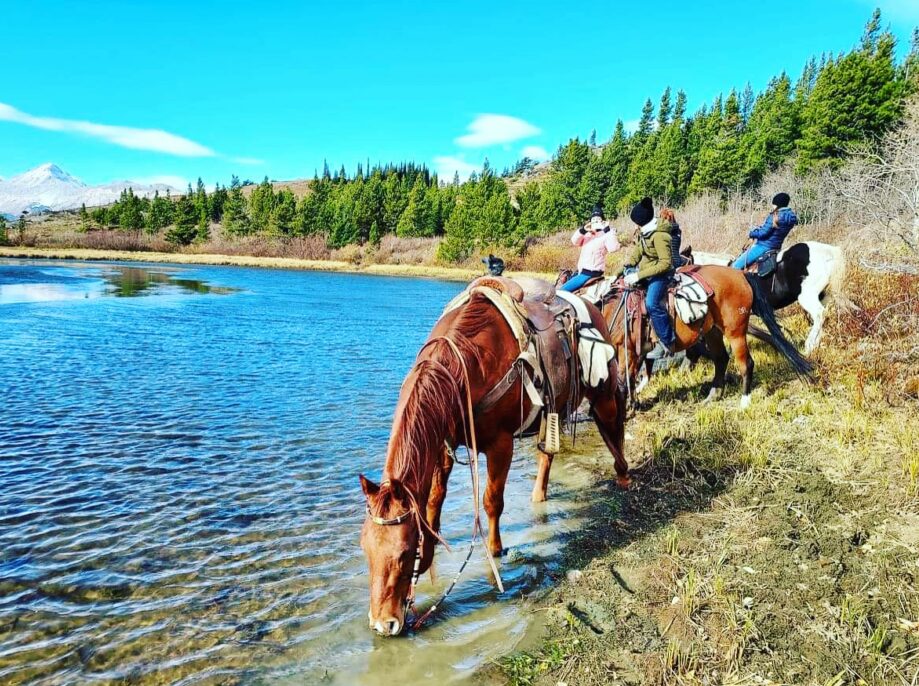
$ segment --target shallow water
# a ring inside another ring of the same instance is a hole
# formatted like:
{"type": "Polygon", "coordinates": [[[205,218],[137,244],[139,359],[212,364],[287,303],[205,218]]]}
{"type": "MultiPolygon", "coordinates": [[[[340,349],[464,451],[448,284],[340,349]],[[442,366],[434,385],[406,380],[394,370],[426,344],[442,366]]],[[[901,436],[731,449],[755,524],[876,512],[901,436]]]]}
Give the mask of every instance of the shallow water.
{"type": "MultiPolygon", "coordinates": [[[[578,525],[576,499],[587,476],[557,460],[549,504],[533,507],[528,501],[535,465],[528,441],[518,449],[508,484],[502,530],[511,553],[499,563],[507,592],[498,595],[477,552],[454,593],[423,631],[403,639],[377,639],[367,630],[366,566],[357,542],[365,508],[356,474],[379,477],[395,401],[401,381],[441,309],[462,285],[428,280],[230,268],[58,263],[0,260],[0,682],[52,684],[124,680],[143,683],[308,683],[377,684],[434,679],[436,683],[462,682],[483,664],[513,649],[532,617],[521,611],[520,597],[549,585],[558,570],[558,551],[565,532],[578,525]]],[[[419,589],[421,608],[446,586],[465,554],[472,519],[468,470],[454,469],[444,515],[444,532],[455,550],[438,552],[436,583],[425,577],[419,589]]]]}

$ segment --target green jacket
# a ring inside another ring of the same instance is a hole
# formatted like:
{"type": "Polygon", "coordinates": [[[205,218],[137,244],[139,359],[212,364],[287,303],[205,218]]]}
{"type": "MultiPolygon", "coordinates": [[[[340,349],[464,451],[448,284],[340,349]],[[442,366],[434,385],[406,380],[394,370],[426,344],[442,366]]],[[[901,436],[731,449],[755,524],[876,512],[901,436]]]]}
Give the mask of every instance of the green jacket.
{"type": "Polygon", "coordinates": [[[639,266],[638,279],[642,280],[665,273],[673,269],[671,243],[671,224],[665,220],[660,220],[655,230],[648,237],[639,232],[636,245],[632,253],[625,261],[625,266],[639,266]]]}

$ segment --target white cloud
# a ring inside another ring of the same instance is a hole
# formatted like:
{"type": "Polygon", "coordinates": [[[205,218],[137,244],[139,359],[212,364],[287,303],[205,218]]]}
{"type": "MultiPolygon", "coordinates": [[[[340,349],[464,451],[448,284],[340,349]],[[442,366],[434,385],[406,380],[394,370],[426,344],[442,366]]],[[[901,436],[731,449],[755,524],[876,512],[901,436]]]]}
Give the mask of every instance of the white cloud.
{"type": "Polygon", "coordinates": [[[465,181],[473,172],[477,172],[481,169],[481,165],[477,165],[466,161],[460,158],[451,156],[439,156],[434,158],[435,169],[441,182],[452,182],[454,175],[458,173],[461,181],[465,181]]]}
{"type": "Polygon", "coordinates": [[[533,145],[525,146],[521,151],[521,156],[530,158],[539,162],[549,160],[551,157],[550,153],[541,146],[533,145]]]}
{"type": "Polygon", "coordinates": [[[218,154],[208,147],[181,136],[157,129],[145,129],[101,124],[85,121],[33,116],[4,103],[0,103],[0,121],[8,121],[45,130],[79,134],[100,139],[118,146],[131,149],[152,151],[184,157],[214,157],[218,154]]]}
{"type": "Polygon", "coordinates": [[[476,148],[511,142],[540,134],[541,130],[532,124],[514,116],[495,114],[479,114],[467,127],[468,133],[455,139],[455,143],[463,147],[476,148]]]}

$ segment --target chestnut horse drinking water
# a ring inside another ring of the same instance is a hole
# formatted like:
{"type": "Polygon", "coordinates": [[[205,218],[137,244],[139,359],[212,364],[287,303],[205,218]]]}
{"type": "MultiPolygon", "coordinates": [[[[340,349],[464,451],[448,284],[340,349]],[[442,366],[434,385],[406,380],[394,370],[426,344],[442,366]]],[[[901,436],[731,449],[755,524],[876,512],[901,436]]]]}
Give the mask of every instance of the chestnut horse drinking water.
{"type": "MultiPolygon", "coordinates": [[[[460,445],[468,446],[471,453],[484,453],[487,459],[487,481],[483,502],[488,519],[487,552],[498,556],[503,550],[499,521],[504,505],[503,494],[512,456],[515,435],[521,428],[522,417],[529,417],[533,404],[524,387],[524,374],[508,375],[520,359],[521,342],[496,304],[479,289],[470,287],[468,301],[441,316],[403,383],[396,409],[381,484],[377,485],[361,475],[360,480],[367,502],[367,516],[360,536],[369,565],[370,581],[369,626],[381,635],[397,635],[404,629],[417,578],[430,568],[439,534],[441,512],[453,463],[451,451],[460,445]]],[[[555,388],[555,407],[545,408],[556,413],[587,398],[591,404],[591,413],[614,459],[621,485],[627,485],[627,465],[623,453],[625,407],[617,379],[616,360],[607,357],[608,374],[597,387],[589,387],[577,374],[566,388],[555,388]]],[[[551,456],[539,451],[539,466],[533,500],[545,499],[551,456]]],[[[601,312],[588,305],[592,325],[609,341],[601,312]]],[[[529,327],[529,335],[533,341],[539,332],[529,327]]],[[[560,338],[543,339],[562,346],[560,338]]]]}

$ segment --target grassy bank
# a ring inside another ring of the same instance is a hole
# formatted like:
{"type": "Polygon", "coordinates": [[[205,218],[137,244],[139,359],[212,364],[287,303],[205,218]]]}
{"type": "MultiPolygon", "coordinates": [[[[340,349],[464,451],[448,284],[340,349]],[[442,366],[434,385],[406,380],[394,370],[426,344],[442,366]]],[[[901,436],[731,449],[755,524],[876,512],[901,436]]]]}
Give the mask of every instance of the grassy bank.
{"type": "MultiPolygon", "coordinates": [[[[110,261],[184,264],[195,265],[222,265],[265,268],[336,272],[422,278],[432,278],[457,281],[468,281],[482,274],[482,270],[431,265],[396,264],[361,264],[332,260],[315,260],[284,257],[190,253],[63,248],[0,246],[0,257],[15,258],[93,261],[99,260],[110,261]]],[[[548,278],[552,275],[521,272],[514,272],[518,276],[533,276],[548,278]]]]}
{"type": "MultiPolygon", "coordinates": [[[[825,345],[816,356],[820,379],[812,387],[795,378],[768,348],[754,347],[757,386],[750,410],[741,412],[736,382],[724,400],[706,406],[700,403],[711,365],[659,374],[653,379],[628,427],[627,457],[634,468],[635,488],[625,493],[614,487],[611,458],[598,448],[594,464],[598,477],[590,523],[566,547],[566,575],[549,595],[535,602],[533,609],[545,614],[548,629],[539,647],[504,658],[495,668],[497,679],[514,684],[767,684],[919,684],[919,377],[919,278],[854,271],[849,295],[859,309],[835,312],[828,321],[825,345]]],[[[808,327],[800,312],[782,319],[800,342],[808,327]]]]}

